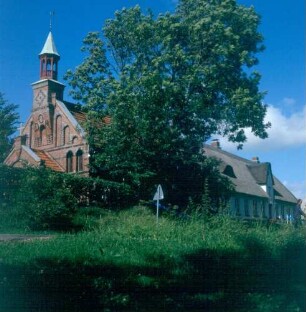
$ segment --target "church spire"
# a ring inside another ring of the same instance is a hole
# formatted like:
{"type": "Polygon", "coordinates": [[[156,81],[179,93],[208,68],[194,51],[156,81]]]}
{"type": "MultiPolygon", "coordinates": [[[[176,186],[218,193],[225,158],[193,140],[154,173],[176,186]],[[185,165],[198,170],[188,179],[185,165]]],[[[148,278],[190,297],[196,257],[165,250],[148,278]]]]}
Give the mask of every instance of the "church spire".
{"type": "Polygon", "coordinates": [[[52,32],[50,31],[46,40],[43,48],[40,54],[40,55],[45,54],[53,54],[59,57],[61,57],[60,56],[55,45],[55,43],[53,37],[52,32]]]}
{"type": "Polygon", "coordinates": [[[40,54],[39,53],[40,65],[40,79],[50,79],[57,80],[58,72],[58,62],[60,58],[60,56],[55,45],[55,43],[53,37],[52,32],[50,31],[40,54]]]}

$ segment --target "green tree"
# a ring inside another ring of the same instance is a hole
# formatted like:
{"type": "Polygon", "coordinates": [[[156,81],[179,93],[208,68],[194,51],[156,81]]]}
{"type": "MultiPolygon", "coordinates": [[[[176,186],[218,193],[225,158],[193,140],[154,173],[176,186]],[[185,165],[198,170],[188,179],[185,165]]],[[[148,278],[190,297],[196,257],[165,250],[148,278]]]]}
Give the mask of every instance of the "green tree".
{"type": "Polygon", "coordinates": [[[16,130],[16,124],[19,118],[19,116],[16,110],[18,106],[13,104],[9,104],[5,99],[3,94],[0,91],[0,162],[3,162],[10,150],[12,146],[13,142],[12,136],[16,130]]]}
{"type": "Polygon", "coordinates": [[[157,183],[166,185],[168,196],[180,200],[179,193],[184,198],[197,193],[204,184],[203,176],[215,173],[215,166],[200,153],[203,143],[214,134],[221,134],[241,147],[246,138],[243,128],[250,127],[253,133],[261,138],[267,138],[266,128],[270,125],[263,122],[267,107],[262,104],[263,94],[258,89],[260,74],[250,68],[259,62],[255,54],[263,50],[262,37],[257,30],[260,20],[254,10],[237,4],[235,0],[181,0],[173,14],[162,14],[155,18],[151,12],[143,14],[138,6],[116,12],[114,19],[106,21],[102,34],[92,32],[85,38],[83,50],[88,54],[83,62],[74,72],[70,71],[65,75],[72,88],[72,94],[74,98],[84,103],[89,112],[88,130],[90,143],[94,148],[92,155],[93,167],[105,176],[115,180],[123,181],[147,188],[157,183]],[[111,116],[111,123],[104,123],[104,116],[111,116]]]}

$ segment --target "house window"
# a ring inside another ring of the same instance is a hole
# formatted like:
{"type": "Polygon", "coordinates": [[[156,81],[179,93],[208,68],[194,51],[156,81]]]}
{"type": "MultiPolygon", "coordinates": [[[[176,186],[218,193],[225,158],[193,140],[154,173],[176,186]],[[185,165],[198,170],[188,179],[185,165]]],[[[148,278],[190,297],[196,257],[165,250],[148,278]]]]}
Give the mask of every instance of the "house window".
{"type": "Polygon", "coordinates": [[[254,217],[259,217],[258,211],[258,207],[257,202],[256,200],[253,200],[253,213],[254,217]]]}
{"type": "Polygon", "coordinates": [[[236,216],[240,216],[241,214],[240,207],[240,203],[239,198],[235,198],[235,208],[236,216]]]}
{"type": "Polygon", "coordinates": [[[235,178],[236,178],[236,176],[234,172],[233,167],[229,165],[227,165],[223,171],[223,175],[224,174],[230,177],[235,178]]]}
{"type": "Polygon", "coordinates": [[[290,207],[287,207],[287,210],[290,221],[293,217],[292,214],[292,211],[290,207]]]}
{"type": "Polygon", "coordinates": [[[275,210],[276,218],[281,218],[280,213],[279,205],[277,203],[275,206],[275,210]]]}
{"type": "Polygon", "coordinates": [[[250,216],[249,211],[249,203],[248,199],[245,199],[244,202],[244,212],[245,216],[250,216]]]}
{"type": "Polygon", "coordinates": [[[281,215],[282,219],[285,219],[285,212],[284,205],[281,205],[281,215]]]}
{"type": "Polygon", "coordinates": [[[72,172],[73,170],[73,153],[70,151],[69,151],[66,156],[66,172],[72,172]]]}
{"type": "Polygon", "coordinates": [[[81,171],[83,171],[83,152],[82,150],[78,150],[76,154],[76,172],[81,171]]]}
{"type": "Polygon", "coordinates": [[[262,201],[261,204],[262,217],[265,218],[267,218],[267,213],[266,208],[265,201],[262,201]]]}

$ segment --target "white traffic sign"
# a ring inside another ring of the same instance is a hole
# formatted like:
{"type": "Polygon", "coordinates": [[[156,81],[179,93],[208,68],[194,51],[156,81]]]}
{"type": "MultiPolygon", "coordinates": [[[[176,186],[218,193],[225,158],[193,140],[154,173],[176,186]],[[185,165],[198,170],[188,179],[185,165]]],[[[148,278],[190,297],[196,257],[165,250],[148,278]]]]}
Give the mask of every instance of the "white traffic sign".
{"type": "Polygon", "coordinates": [[[164,196],[163,191],[161,185],[158,185],[158,187],[153,199],[157,201],[156,204],[156,220],[158,224],[159,212],[159,200],[165,199],[164,198],[164,196]]]}
{"type": "Polygon", "coordinates": [[[153,199],[154,200],[160,200],[164,199],[164,196],[163,191],[161,185],[158,185],[158,187],[153,199]]]}

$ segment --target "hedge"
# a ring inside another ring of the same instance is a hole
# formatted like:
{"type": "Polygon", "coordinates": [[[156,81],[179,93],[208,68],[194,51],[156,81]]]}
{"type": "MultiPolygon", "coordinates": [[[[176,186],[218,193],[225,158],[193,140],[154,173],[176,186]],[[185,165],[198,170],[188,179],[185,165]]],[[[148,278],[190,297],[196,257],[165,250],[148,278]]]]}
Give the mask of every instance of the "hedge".
{"type": "Polygon", "coordinates": [[[82,177],[72,174],[60,173],[54,172],[44,168],[15,168],[3,165],[0,165],[0,210],[15,213],[16,218],[27,220],[27,224],[30,228],[37,229],[47,228],[52,229],[67,227],[78,207],[86,205],[95,205],[104,208],[110,208],[114,209],[128,205],[133,201],[133,194],[131,189],[128,185],[100,179],[82,177]]]}

